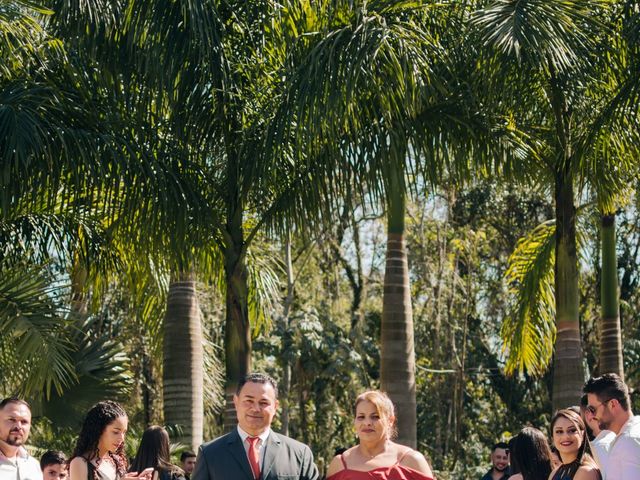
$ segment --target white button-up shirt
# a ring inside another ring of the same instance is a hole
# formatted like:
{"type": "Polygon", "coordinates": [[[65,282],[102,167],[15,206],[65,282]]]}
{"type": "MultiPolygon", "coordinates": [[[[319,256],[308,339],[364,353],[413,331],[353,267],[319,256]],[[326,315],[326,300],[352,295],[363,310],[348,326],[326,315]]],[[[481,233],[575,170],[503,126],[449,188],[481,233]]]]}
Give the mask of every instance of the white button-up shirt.
{"type": "MultiPolygon", "coordinates": [[[[263,433],[258,436],[259,439],[255,445],[258,450],[259,461],[261,472],[263,468],[266,441],[271,431],[268,427],[263,433]]],[[[237,429],[242,441],[242,443],[248,458],[249,442],[247,442],[247,438],[252,435],[250,435],[237,425],[237,429]]]]}
{"type": "Polygon", "coordinates": [[[609,449],[609,454],[605,462],[604,471],[606,480],[640,480],[640,416],[633,416],[622,427],[619,433],[613,440],[609,449]]]}
{"type": "Polygon", "coordinates": [[[19,448],[15,461],[6,457],[0,452],[0,480],[43,480],[42,472],[38,461],[29,455],[27,451],[23,448],[19,448]]]}
{"type": "Polygon", "coordinates": [[[616,437],[615,433],[609,430],[602,430],[598,435],[591,443],[591,448],[593,456],[599,466],[603,480],[605,479],[604,475],[605,475],[607,461],[611,444],[616,437]]]}

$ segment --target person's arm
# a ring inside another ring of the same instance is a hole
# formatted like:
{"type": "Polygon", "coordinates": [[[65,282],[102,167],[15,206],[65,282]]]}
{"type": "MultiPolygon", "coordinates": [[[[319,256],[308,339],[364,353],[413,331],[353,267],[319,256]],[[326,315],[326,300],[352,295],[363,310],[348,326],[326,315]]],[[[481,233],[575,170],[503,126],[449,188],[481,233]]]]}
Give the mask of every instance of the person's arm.
{"type": "Polygon", "coordinates": [[[318,469],[314,461],[313,455],[309,447],[305,445],[305,448],[303,456],[302,474],[300,478],[302,480],[317,480],[320,478],[318,469]]]}
{"type": "Polygon", "coordinates": [[[344,466],[341,460],[339,454],[332,459],[332,460],[329,465],[327,472],[327,478],[328,478],[335,474],[344,469],[344,466]]]}
{"type": "Polygon", "coordinates": [[[207,463],[206,458],[203,452],[202,446],[200,446],[197,456],[195,466],[190,478],[192,480],[214,480],[214,478],[209,475],[207,463]]]}
{"type": "Polygon", "coordinates": [[[418,451],[412,450],[404,455],[400,463],[400,464],[422,473],[432,478],[435,478],[428,462],[424,456],[418,451]]]}
{"type": "Polygon", "coordinates": [[[84,458],[80,457],[74,457],[70,463],[69,468],[69,480],[88,480],[88,471],[87,462],[84,458]]]}

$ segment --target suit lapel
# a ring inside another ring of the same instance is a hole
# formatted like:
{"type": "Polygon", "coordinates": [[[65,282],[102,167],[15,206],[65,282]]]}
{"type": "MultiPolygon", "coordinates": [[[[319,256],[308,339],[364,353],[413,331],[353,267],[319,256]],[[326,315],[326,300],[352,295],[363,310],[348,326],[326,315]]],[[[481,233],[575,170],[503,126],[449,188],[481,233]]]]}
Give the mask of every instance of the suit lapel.
{"type": "Polygon", "coordinates": [[[262,479],[267,479],[270,472],[277,458],[281,444],[281,440],[275,432],[271,431],[268,437],[267,436],[266,446],[261,476],[262,479]]]}
{"type": "Polygon", "coordinates": [[[234,458],[240,466],[242,470],[245,474],[247,479],[253,480],[253,475],[241,438],[236,429],[234,429],[230,434],[227,442],[229,451],[234,458]]]}

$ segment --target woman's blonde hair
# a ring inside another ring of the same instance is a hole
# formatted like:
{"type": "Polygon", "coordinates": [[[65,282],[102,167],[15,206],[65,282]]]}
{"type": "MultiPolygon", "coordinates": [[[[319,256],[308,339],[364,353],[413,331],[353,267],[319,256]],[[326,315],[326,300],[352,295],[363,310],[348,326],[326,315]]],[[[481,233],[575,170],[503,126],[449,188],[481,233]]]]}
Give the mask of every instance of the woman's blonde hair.
{"type": "Polygon", "coordinates": [[[390,440],[397,436],[396,420],[395,415],[395,409],[393,403],[386,393],[378,390],[371,390],[360,394],[356,399],[354,407],[354,416],[355,416],[359,403],[366,401],[371,402],[376,408],[378,414],[385,424],[387,436],[390,440]]]}

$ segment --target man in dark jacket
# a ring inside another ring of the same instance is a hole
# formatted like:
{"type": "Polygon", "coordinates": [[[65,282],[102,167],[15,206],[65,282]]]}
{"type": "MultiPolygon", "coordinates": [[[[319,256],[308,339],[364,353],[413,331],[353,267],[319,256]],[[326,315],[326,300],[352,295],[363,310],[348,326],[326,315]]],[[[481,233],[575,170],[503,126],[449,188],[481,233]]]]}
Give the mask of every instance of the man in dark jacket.
{"type": "Polygon", "coordinates": [[[483,476],[481,480],[507,480],[511,474],[509,466],[510,461],[509,458],[509,451],[508,444],[504,442],[497,442],[492,448],[491,456],[492,468],[483,476]]]}

